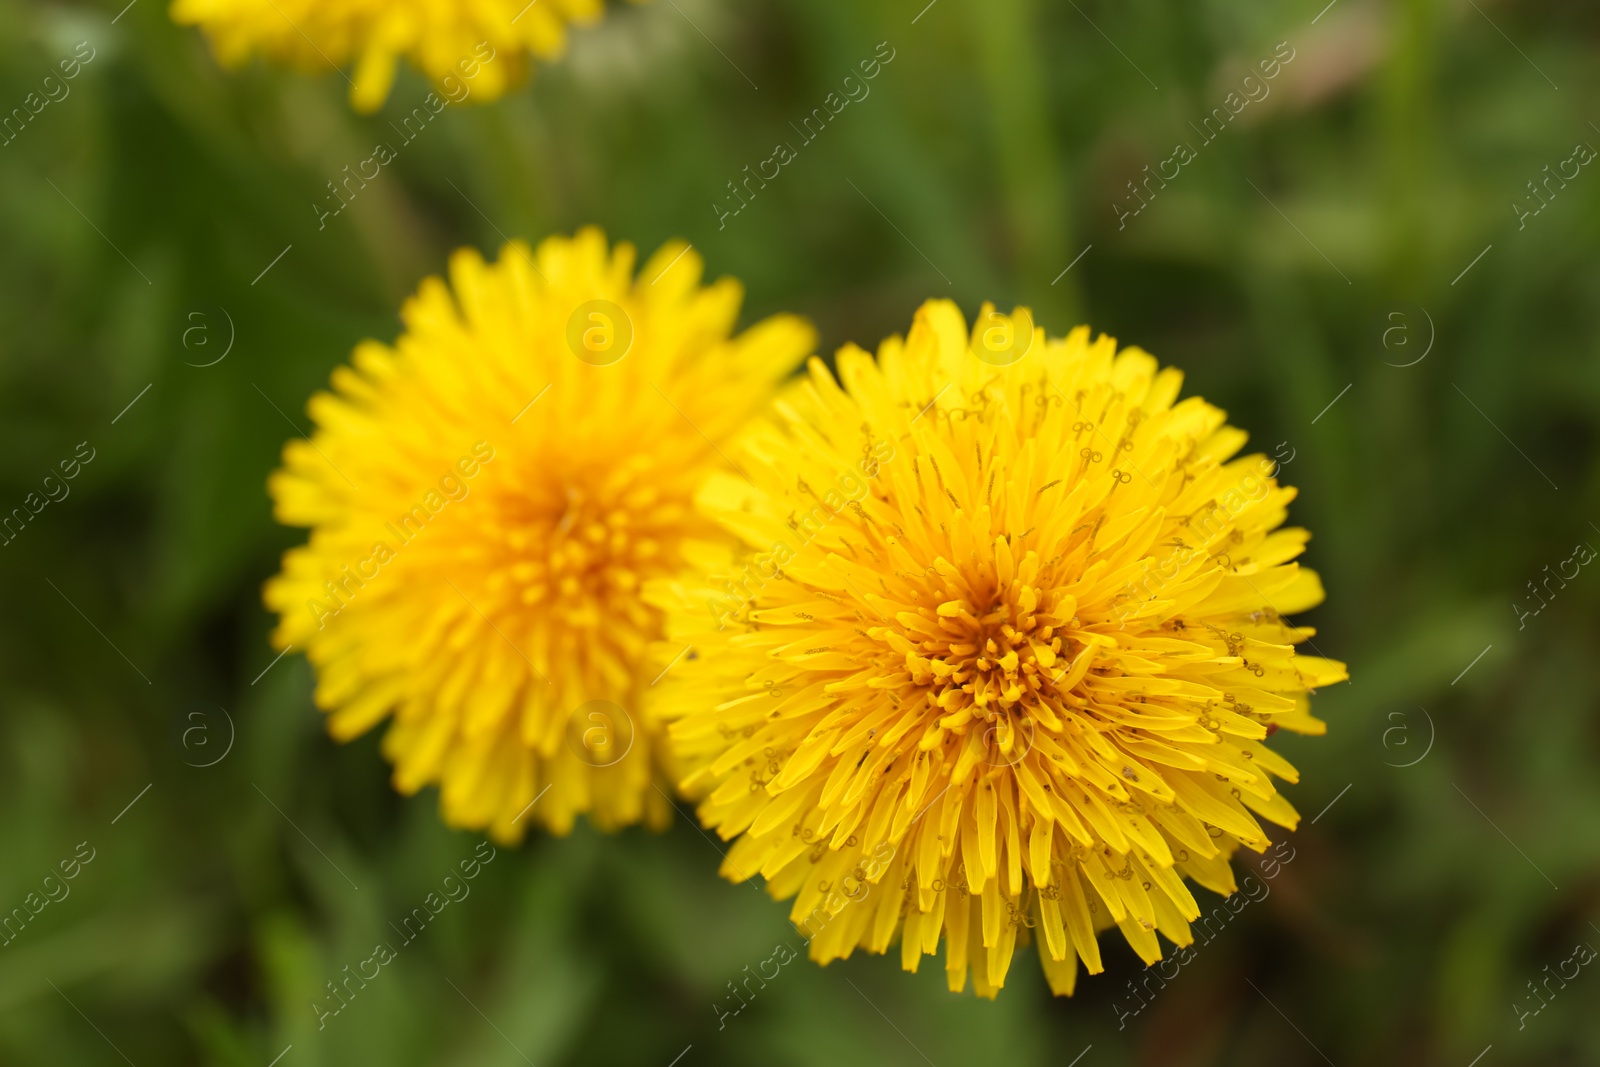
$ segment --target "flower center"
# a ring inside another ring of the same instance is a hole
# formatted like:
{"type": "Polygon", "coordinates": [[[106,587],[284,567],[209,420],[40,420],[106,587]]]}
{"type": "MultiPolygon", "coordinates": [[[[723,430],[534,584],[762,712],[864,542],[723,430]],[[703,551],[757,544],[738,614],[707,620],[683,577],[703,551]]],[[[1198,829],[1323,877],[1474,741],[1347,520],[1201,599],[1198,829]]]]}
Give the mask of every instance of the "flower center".
{"type": "Polygon", "coordinates": [[[499,520],[487,524],[492,543],[488,584],[493,591],[508,595],[524,606],[541,604],[565,625],[590,630],[623,618],[642,628],[650,623],[648,611],[636,601],[639,584],[661,566],[661,542],[680,509],[662,501],[659,489],[635,479],[612,479],[598,488],[570,482],[558,483],[534,497],[507,496],[501,503],[499,520]]]}
{"type": "Polygon", "coordinates": [[[1075,604],[1070,596],[1057,597],[1035,583],[1039,561],[1030,551],[1013,579],[1003,587],[994,571],[970,577],[940,558],[931,569],[940,577],[927,589],[929,607],[899,614],[906,672],[911,682],[923,689],[937,715],[922,743],[930,749],[949,732],[962,736],[975,724],[982,724],[988,740],[1006,755],[1016,746],[1019,731],[1030,738],[1039,718],[1046,724],[1060,724],[1048,705],[1082,704],[1066,692],[1083,674],[1072,669],[1086,644],[1071,637],[1075,604]]]}

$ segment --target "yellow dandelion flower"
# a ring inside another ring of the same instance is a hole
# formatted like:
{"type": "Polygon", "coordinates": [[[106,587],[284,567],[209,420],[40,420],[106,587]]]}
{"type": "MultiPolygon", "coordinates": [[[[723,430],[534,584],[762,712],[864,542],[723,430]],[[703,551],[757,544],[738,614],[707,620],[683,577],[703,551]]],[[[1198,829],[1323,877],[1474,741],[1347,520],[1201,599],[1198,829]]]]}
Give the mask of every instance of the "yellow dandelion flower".
{"type": "Polygon", "coordinates": [[[593,24],[603,16],[603,0],[403,0],[174,0],[171,10],[175,22],[204,28],[222,64],[237,67],[257,55],[313,73],[350,66],[351,102],[361,112],[375,111],[389,95],[399,57],[405,56],[453,99],[494,100],[525,77],[529,58],[550,59],[563,53],[568,24],[593,24]]]}
{"type": "Polygon", "coordinates": [[[1278,486],[1264,457],[1234,458],[1246,436],[1198,397],[1176,402],[1182,375],[1085,328],[1049,340],[1023,309],[1006,317],[985,306],[971,335],[955,305],[937,300],[920,308],[908,337],[886,340],[875,359],[853,345],[838,352],[838,382],[817,359],[735,453],[751,481],[714,474],[699,497],[702,510],[741,539],[742,548],[695,551],[699,575],[653,583],[646,597],[670,612],[668,650],[691,644],[698,654],[675,667],[658,700],[705,823],[730,840],[724,875],[763,875],[822,964],[861,948],[882,954],[898,938],[906,970],[944,943],[950,989],[996,995],[1018,944],[1037,939],[1044,973],[1056,994],[1072,993],[1079,958],[1091,974],[1102,969],[1097,933],[1114,924],[1147,963],[1162,957],[1156,933],[1187,946],[1199,908],[1184,878],[1223,894],[1236,890],[1229,859],[1240,844],[1258,851],[1270,843],[1256,817],[1292,828],[1298,817],[1271,779],[1296,780],[1295,768],[1262,742],[1276,728],[1323,733],[1308,709],[1308,690],[1346,678],[1343,664],[1297,652],[1313,633],[1283,618],[1323,599],[1318,577],[1294,563],[1309,534],[1280,527],[1295,491],[1278,486]]]}
{"type": "Polygon", "coordinates": [[[683,568],[685,541],[726,536],[693,509],[695,487],[724,461],[720,449],[812,347],[810,326],[792,317],[772,317],[733,337],[743,290],[731,278],[700,286],[701,260],[681,242],[667,245],[634,277],[634,250],[588,230],[543,242],[534,254],[515,241],[490,265],[469,249],[452,256],[449,282],[430,277],[403,309],[404,332],[394,346],[364,341],[307,407],[317,427],[309,440],[290,440],[269,486],[279,522],[311,528],[309,543],[288,552],[263,596],[280,617],[273,644],[304,650],[319,676],[314,696],[335,738],[347,741],[392,716],[382,747],[403,794],[438,782],[445,821],[515,841],[534,820],[564,834],[580,812],[607,828],[670,816],[657,739],[633,710],[655,674],[646,674],[646,649],[662,636],[661,612],[641,600],[642,583],[683,568]]]}

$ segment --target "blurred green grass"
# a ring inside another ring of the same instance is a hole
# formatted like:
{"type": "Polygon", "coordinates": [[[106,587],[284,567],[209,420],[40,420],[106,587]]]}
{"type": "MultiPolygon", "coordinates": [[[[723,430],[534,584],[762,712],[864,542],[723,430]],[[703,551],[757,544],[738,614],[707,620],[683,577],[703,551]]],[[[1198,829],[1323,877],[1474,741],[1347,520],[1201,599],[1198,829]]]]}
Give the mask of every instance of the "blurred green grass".
{"type": "Polygon", "coordinates": [[[130,8],[0,1],[0,106],[17,105],[79,40],[97,57],[0,155],[0,507],[13,507],[85,439],[97,459],[0,554],[0,657],[9,680],[0,749],[0,905],[15,906],[85,839],[97,858],[0,953],[0,1063],[261,1065],[382,1064],[647,1063],[746,1063],[1029,1063],[1134,1064],[1463,1064],[1600,1063],[1587,973],[1519,1030],[1513,1002],[1579,939],[1600,945],[1597,579],[1584,572],[1521,631],[1511,603],[1597,529],[1595,437],[1600,424],[1600,177],[1585,171],[1521,232],[1508,205],[1579,140],[1598,145],[1600,13],[1578,4],[1536,3],[1114,4],[676,1],[622,10],[500,104],[448,110],[323,232],[310,205],[427,87],[406,74],[380,116],[353,117],[338,78],[309,79],[256,65],[230,75],[153,0],[130,8]],[[1083,319],[1178,366],[1267,452],[1283,441],[1329,603],[1308,616],[1326,653],[1350,661],[1353,682],[1318,696],[1326,739],[1279,738],[1304,777],[1288,794],[1310,821],[1292,839],[1299,858],[1124,1031],[1113,1009],[1140,968],[1122,948],[1066,1002],[1049,998],[1028,950],[996,1004],[948,995],[938,965],[907,977],[894,958],[795,964],[721,1031],[712,1007],[739,972],[792,936],[781,905],[717,878],[714,847],[681,816],[670,833],[538,839],[501,857],[321,1033],[310,1005],[477,843],[439,826],[432,796],[395,797],[373,736],[340,748],[324,737],[300,657],[272,664],[258,589],[297,534],[272,524],[263,483],[307,398],[362,337],[395,335],[399,302],[457,246],[570,231],[589,222],[648,251],[678,235],[748,287],[746,320],[789,309],[817,322],[824,351],[903,330],[924,297],[1029,305],[1053,334],[1083,319]],[[1253,105],[1121,231],[1113,204],[1281,40],[1297,50],[1265,103],[1253,105]],[[897,54],[856,102],[722,230],[711,204],[883,40],[897,54]],[[182,739],[198,704],[226,708],[238,733],[226,759],[202,769],[182,739]],[[224,310],[237,331],[227,360],[182,344],[197,321],[221,344],[224,310]],[[1384,346],[1397,322],[1413,348],[1384,346]]]}

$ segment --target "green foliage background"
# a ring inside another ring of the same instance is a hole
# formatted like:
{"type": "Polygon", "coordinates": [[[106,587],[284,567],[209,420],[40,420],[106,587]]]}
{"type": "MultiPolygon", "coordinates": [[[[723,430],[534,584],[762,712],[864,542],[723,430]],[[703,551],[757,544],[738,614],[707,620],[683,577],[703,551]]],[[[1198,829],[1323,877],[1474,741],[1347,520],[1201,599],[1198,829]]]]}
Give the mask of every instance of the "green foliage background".
{"type": "Polygon", "coordinates": [[[1441,0],[1240,2],[979,0],[668,0],[619,11],[501,103],[448,109],[323,232],[309,205],[428,91],[408,72],[380,116],[353,116],[341,81],[255,66],[229,74],[153,0],[133,5],[0,3],[0,108],[18,105],[80,40],[97,56],[0,156],[0,508],[13,508],[82,440],[96,451],[70,490],[1,551],[0,908],[16,906],[85,839],[95,860],[0,955],[0,1063],[251,1065],[385,1064],[1299,1064],[1571,1064],[1600,1062],[1599,976],[1585,971],[1520,1029],[1515,1005],[1582,940],[1600,946],[1600,660],[1595,656],[1600,577],[1584,570],[1520,628],[1514,604],[1585,541],[1600,545],[1596,451],[1600,412],[1600,176],[1587,167],[1521,230],[1510,204],[1583,141],[1600,145],[1600,13],[1592,5],[1441,0]],[[1117,1026],[1138,961],[1108,937],[1108,971],[1052,1001],[1027,949],[997,1003],[946,993],[937,960],[908,977],[893,958],[860,957],[823,969],[798,960],[721,1030],[712,1004],[793,931],[762,892],[719,880],[714,846],[681,816],[667,834],[578,832],[509,850],[323,1032],[309,1003],[471,852],[477,838],[442,828],[431,795],[396,797],[373,736],[341,748],[326,737],[298,654],[273,667],[258,589],[299,534],[273,525],[263,484],[308,397],[362,337],[393,338],[400,301],[456,247],[570,231],[591,221],[648,251],[678,235],[748,287],[747,320],[781,309],[812,316],[826,350],[904,330],[924,297],[1029,305],[1054,334],[1083,319],[1178,366],[1267,452],[1283,441],[1329,601],[1307,619],[1355,679],[1316,698],[1330,735],[1276,741],[1302,771],[1294,862],[1140,1014],[1117,1026]],[[896,58],[799,158],[721,230],[712,204],[883,40],[896,58]],[[1282,40],[1297,53],[1268,96],[1202,149],[1192,127],[1282,40]],[[204,706],[226,708],[238,734],[225,760],[201,769],[181,737],[204,706]],[[1116,203],[1182,139],[1200,155],[1119,230],[1116,203]]]}

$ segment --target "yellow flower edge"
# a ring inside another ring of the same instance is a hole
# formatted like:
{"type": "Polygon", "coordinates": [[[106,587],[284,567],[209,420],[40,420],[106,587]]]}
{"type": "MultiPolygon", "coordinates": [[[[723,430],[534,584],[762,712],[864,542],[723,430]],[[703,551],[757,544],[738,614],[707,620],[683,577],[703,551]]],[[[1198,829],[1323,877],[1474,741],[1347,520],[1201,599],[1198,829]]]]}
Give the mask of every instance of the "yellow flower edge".
{"type": "Polygon", "coordinates": [[[405,56],[451,98],[494,100],[525,79],[530,59],[551,60],[564,52],[568,25],[594,25],[603,15],[603,0],[479,0],[470,4],[461,0],[174,0],[170,11],[175,22],[203,28],[223,66],[239,67],[256,55],[312,74],[338,70],[350,83],[351,104],[360,112],[376,112],[391,91],[398,59],[405,56]]]}
{"type": "Polygon", "coordinates": [[[1295,490],[1276,484],[1276,464],[1262,456],[1235,458],[1247,436],[1201,398],[1178,399],[1181,373],[1085,328],[1049,339],[1023,308],[1005,317],[986,304],[971,332],[953,303],[926,302],[907,336],[885,340],[875,358],[853,345],[838,351],[836,379],[819,359],[744,436],[736,458],[748,479],[714,474],[698,498],[702,511],[741,543],[697,546],[690,572],[650,584],[645,595],[670,615],[660,658],[693,647],[652,696],[652,717],[666,725],[703,823],[731,841],[722,873],[735,880],[761,874],[821,963],[898,944],[907,971],[943,944],[950,989],[997,995],[1017,945],[1037,939],[1045,978],[1056,995],[1072,994],[1079,959],[1091,974],[1103,970],[1097,933],[1114,924],[1147,964],[1163,956],[1158,934],[1185,947],[1200,910],[1185,879],[1225,895],[1237,889],[1229,859],[1240,845],[1260,852],[1270,842],[1257,817],[1292,830],[1299,817],[1271,780],[1297,781],[1296,769],[1262,742],[1277,728],[1319,735],[1326,727],[1309,713],[1309,691],[1348,678],[1343,664],[1298,651],[1315,633],[1284,618],[1323,600],[1318,576],[1294,562],[1310,535],[1282,525],[1295,490]]]}
{"type": "Polygon", "coordinates": [[[673,776],[664,767],[659,734],[636,710],[653,676],[646,650],[663,635],[661,612],[642,601],[643,583],[682,570],[687,540],[726,537],[693,508],[693,495],[707,474],[725,463],[721,449],[813,347],[812,329],[800,319],[779,315],[734,334],[743,289],[729,278],[702,287],[700,257],[679,241],[662,247],[635,278],[633,249],[591,229],[529,248],[512,241],[492,265],[470,249],[452,255],[449,281],[429,277],[402,309],[403,332],[393,346],[366,340],[308,405],[315,432],[288,442],[268,486],[280,523],[311,528],[308,543],[287,552],[263,599],[279,616],[272,643],[304,651],[318,676],[314,696],[335,739],[348,740],[389,719],[382,746],[402,794],[438,783],[444,821],[513,843],[535,822],[563,834],[583,812],[602,828],[668,821],[673,776]]]}

